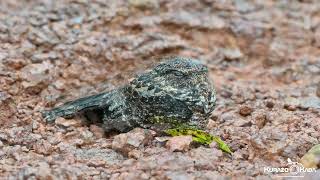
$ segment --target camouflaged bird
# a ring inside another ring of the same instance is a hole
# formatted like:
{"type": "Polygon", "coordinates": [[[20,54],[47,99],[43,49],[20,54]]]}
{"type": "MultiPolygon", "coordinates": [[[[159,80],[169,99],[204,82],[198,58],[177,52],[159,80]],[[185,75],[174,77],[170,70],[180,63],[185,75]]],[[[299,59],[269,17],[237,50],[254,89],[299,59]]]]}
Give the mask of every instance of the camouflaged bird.
{"type": "Polygon", "coordinates": [[[84,115],[88,119],[93,121],[99,119],[103,124],[104,131],[116,130],[122,132],[126,132],[136,127],[150,128],[156,130],[162,130],[170,128],[174,128],[181,125],[193,126],[199,128],[205,128],[209,115],[214,110],[216,98],[214,89],[208,79],[208,68],[197,60],[188,58],[178,57],[172,57],[159,64],[150,71],[143,74],[139,75],[127,85],[111,91],[79,99],[65,104],[61,106],[48,111],[43,111],[43,117],[49,122],[53,122],[58,117],[72,117],[78,114],[84,115]]]}

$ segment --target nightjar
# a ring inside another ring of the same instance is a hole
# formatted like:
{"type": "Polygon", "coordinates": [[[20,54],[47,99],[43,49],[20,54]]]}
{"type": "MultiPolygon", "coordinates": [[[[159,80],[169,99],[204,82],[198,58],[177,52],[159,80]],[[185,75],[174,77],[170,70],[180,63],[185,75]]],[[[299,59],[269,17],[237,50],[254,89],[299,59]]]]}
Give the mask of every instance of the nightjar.
{"type": "Polygon", "coordinates": [[[162,130],[176,127],[180,125],[194,126],[198,128],[205,128],[210,113],[214,110],[216,98],[214,89],[208,78],[208,68],[198,60],[182,57],[171,57],[164,60],[150,71],[135,77],[129,84],[111,91],[78,99],[74,101],[68,102],[61,106],[42,113],[47,122],[54,122],[57,117],[72,117],[78,114],[85,116],[89,120],[95,121],[100,120],[105,131],[116,130],[122,132],[128,131],[136,127],[150,128],[156,130],[162,130]]]}

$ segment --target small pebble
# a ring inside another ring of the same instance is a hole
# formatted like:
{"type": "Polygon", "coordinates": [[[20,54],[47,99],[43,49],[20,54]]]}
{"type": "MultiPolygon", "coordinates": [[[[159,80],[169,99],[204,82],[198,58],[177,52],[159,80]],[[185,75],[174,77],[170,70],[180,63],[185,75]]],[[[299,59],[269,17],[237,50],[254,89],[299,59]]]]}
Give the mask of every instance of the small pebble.
{"type": "Polygon", "coordinates": [[[81,125],[81,121],[77,120],[70,119],[66,119],[61,117],[59,117],[55,120],[55,124],[60,125],[66,127],[71,127],[69,126],[76,127],[82,126],[81,125]]]}
{"type": "Polygon", "coordinates": [[[320,99],[320,81],[317,86],[316,94],[320,99]]]}
{"type": "Polygon", "coordinates": [[[250,106],[244,105],[245,106],[241,106],[239,110],[239,114],[243,116],[247,116],[251,114],[253,111],[253,110],[250,106]]]}
{"type": "Polygon", "coordinates": [[[128,153],[128,157],[131,158],[137,159],[143,156],[142,152],[136,149],[134,149],[128,153]]]}
{"type": "Polygon", "coordinates": [[[95,136],[98,138],[103,138],[105,136],[105,132],[103,128],[96,125],[90,125],[90,130],[94,135],[95,136]]]}
{"type": "Polygon", "coordinates": [[[267,101],[266,103],[266,107],[270,108],[270,109],[274,107],[274,102],[270,101],[267,101]]]}

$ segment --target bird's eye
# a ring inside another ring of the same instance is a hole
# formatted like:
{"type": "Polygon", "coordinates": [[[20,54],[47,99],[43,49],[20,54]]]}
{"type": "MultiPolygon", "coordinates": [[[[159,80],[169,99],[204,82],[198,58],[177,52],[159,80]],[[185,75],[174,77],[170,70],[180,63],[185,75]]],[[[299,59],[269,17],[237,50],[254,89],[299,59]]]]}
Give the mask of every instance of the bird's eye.
{"type": "Polygon", "coordinates": [[[175,71],[172,73],[176,76],[180,76],[178,77],[182,76],[185,76],[185,74],[179,71],[175,71]]]}

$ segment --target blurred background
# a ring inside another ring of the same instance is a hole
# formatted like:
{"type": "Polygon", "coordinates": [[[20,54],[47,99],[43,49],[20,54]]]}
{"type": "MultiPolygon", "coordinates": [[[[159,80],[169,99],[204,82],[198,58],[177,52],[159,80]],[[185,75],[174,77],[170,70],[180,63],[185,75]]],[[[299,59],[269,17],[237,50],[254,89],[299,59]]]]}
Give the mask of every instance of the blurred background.
{"type": "Polygon", "coordinates": [[[130,177],[134,179],[157,177],[173,179],[206,178],[241,175],[245,178],[262,177],[271,177],[262,171],[265,166],[284,166],[288,157],[297,162],[314,144],[319,144],[320,88],[320,1],[314,0],[133,0],[1,0],[0,5],[0,149],[0,176],[7,177],[60,177],[111,178],[118,179],[130,177]],[[208,131],[219,136],[228,143],[235,152],[232,159],[205,148],[193,149],[189,152],[177,154],[166,152],[165,148],[151,145],[139,150],[142,155],[128,159],[120,157],[110,149],[109,140],[96,135],[100,128],[79,127],[64,129],[43,123],[39,111],[76,98],[112,89],[124,84],[135,75],[151,67],[163,56],[176,55],[196,58],[207,64],[210,69],[210,76],[216,87],[218,98],[217,106],[208,125],[208,131]],[[95,157],[106,162],[91,165],[87,157],[95,157]],[[84,132],[93,134],[89,143],[79,143],[88,137],[79,135],[84,132]],[[154,161],[162,157],[161,162],[154,161]]]}

